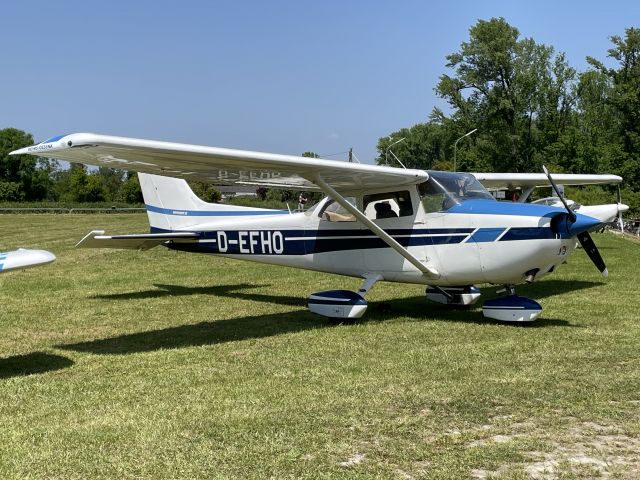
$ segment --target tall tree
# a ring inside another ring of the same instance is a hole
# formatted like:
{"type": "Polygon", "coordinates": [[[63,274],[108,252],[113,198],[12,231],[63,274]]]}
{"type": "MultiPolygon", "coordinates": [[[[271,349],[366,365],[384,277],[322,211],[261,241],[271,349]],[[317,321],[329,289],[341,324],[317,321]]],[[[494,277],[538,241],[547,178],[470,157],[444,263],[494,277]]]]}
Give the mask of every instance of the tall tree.
{"type": "Polygon", "coordinates": [[[35,158],[29,155],[9,156],[10,151],[34,144],[33,137],[24,131],[13,128],[0,129],[0,200],[9,200],[14,201],[30,199],[32,181],[32,177],[35,171],[37,162],[35,158]]]}
{"type": "Polygon", "coordinates": [[[567,126],[572,103],[572,84],[575,79],[575,70],[569,67],[563,54],[555,56],[552,47],[536,43],[533,39],[519,39],[519,32],[502,18],[493,18],[487,21],[479,20],[470,30],[469,41],[461,43],[460,51],[447,56],[447,66],[455,71],[455,76],[442,75],[435,91],[449,103],[453,111],[452,118],[460,135],[474,128],[478,128],[475,157],[488,159],[490,169],[502,171],[528,171],[538,169],[542,160],[540,153],[544,145],[557,140],[567,126]]]}
{"type": "Polygon", "coordinates": [[[69,169],[58,173],[56,185],[58,189],[58,197],[60,201],[67,202],[98,202],[105,201],[106,193],[100,176],[96,173],[89,174],[85,165],[74,163],[69,169]]]}
{"type": "Polygon", "coordinates": [[[620,151],[610,155],[611,165],[615,172],[623,176],[628,184],[637,189],[640,182],[640,28],[627,28],[625,32],[625,38],[615,35],[610,38],[615,47],[608,50],[608,57],[617,62],[617,68],[609,68],[603,63],[592,57],[588,57],[589,63],[609,80],[611,87],[608,93],[607,100],[608,105],[612,108],[617,120],[613,125],[619,141],[620,151]]]}
{"type": "Polygon", "coordinates": [[[379,139],[377,147],[379,154],[376,159],[377,163],[399,166],[393,156],[394,154],[408,168],[422,168],[447,169],[452,166],[447,161],[447,146],[450,140],[448,132],[441,122],[447,122],[445,118],[433,115],[428,123],[417,124],[412,127],[401,129],[387,136],[379,139]],[[401,138],[405,140],[398,142],[401,138]]]}

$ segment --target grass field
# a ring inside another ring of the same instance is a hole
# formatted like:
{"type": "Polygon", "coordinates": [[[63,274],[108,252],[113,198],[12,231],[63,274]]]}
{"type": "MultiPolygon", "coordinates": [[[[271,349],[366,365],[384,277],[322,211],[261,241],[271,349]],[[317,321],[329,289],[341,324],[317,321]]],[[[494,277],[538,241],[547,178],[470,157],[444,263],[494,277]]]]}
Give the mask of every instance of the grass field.
{"type": "MultiPolygon", "coordinates": [[[[353,324],[335,325],[306,311],[305,296],[316,290],[357,287],[359,280],[157,249],[146,252],[73,249],[73,245],[91,229],[102,227],[113,233],[147,232],[146,215],[0,215],[1,250],[22,246],[51,249],[59,261],[46,267],[0,275],[0,478],[612,478],[640,477],[640,244],[608,234],[593,235],[612,274],[604,281],[582,251],[577,251],[557,273],[518,291],[541,302],[544,316],[528,327],[484,321],[479,307],[456,312],[427,302],[420,286],[381,283],[373,289],[367,317],[353,324]],[[390,311],[375,306],[389,302],[390,311]]],[[[485,296],[493,296],[495,288],[485,288],[485,296]]]]}

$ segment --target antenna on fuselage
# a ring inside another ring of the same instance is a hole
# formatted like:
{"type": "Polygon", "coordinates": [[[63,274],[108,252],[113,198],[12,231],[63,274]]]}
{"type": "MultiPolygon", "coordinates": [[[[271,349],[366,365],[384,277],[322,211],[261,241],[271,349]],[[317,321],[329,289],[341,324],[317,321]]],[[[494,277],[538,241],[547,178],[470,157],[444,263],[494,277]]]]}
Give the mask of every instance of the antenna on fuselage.
{"type": "Polygon", "coordinates": [[[405,169],[406,169],[406,167],[393,152],[394,151],[390,151],[391,154],[400,165],[405,169]]]}
{"type": "Polygon", "coordinates": [[[400,165],[405,169],[406,169],[405,165],[401,162],[397,156],[390,150],[392,146],[393,146],[405,140],[407,138],[403,137],[398,140],[397,140],[388,146],[385,153],[385,165],[388,165],[388,153],[392,153],[391,154],[400,165]]]}

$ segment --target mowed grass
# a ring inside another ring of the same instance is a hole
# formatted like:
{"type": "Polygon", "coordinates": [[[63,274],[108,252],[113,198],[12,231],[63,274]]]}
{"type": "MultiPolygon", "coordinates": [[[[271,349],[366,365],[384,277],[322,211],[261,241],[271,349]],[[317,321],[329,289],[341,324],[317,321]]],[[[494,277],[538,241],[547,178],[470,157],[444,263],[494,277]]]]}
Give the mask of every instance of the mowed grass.
{"type": "MultiPolygon", "coordinates": [[[[593,235],[612,275],[604,280],[581,250],[554,274],[517,291],[541,302],[544,315],[529,327],[485,321],[480,308],[453,310],[427,302],[421,286],[380,283],[371,291],[369,311],[361,321],[337,326],[306,311],[305,298],[310,292],[335,288],[357,289],[359,280],[155,248],[147,252],[75,249],[73,245],[92,228],[103,228],[112,233],[146,232],[146,215],[0,215],[1,251],[22,246],[51,249],[59,258],[52,266],[0,275],[0,478],[598,478],[637,478],[640,474],[640,244],[608,234],[593,235]]],[[[495,288],[484,288],[485,297],[495,296],[495,288]]]]}

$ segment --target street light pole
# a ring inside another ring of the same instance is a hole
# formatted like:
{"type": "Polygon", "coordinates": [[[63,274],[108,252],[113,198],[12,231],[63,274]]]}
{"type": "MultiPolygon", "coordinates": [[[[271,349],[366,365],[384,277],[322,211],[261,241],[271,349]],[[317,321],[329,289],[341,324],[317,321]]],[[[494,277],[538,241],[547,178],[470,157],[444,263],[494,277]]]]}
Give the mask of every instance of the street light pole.
{"type": "Polygon", "coordinates": [[[388,165],[388,153],[390,148],[395,145],[405,140],[405,137],[403,137],[389,145],[386,149],[385,154],[385,165],[388,165]]]}
{"type": "Polygon", "coordinates": [[[462,136],[457,139],[454,144],[454,167],[453,171],[456,172],[457,170],[457,157],[456,159],[457,151],[457,143],[464,138],[472,134],[477,131],[477,127],[471,131],[468,132],[462,136]]]}

